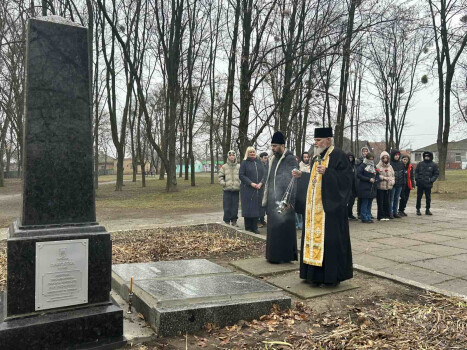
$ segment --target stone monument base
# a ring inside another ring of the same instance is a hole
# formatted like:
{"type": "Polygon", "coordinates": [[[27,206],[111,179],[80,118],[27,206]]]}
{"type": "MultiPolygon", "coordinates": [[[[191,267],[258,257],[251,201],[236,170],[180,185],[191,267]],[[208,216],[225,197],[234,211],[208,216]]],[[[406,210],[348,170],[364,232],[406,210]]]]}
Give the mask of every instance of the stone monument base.
{"type": "MultiPolygon", "coordinates": [[[[123,336],[123,316],[121,308],[110,303],[71,309],[41,314],[36,314],[29,317],[13,318],[7,318],[0,322],[0,349],[30,350],[35,349],[115,349],[123,346],[126,342],[123,336]]],[[[2,306],[0,320],[4,318],[4,310],[2,306]]],[[[2,302],[4,297],[2,292],[2,302]]]]}
{"type": "Polygon", "coordinates": [[[236,323],[240,320],[251,320],[269,313],[275,303],[282,309],[291,307],[291,298],[283,294],[282,290],[249,276],[234,273],[230,270],[204,259],[194,260],[166,261],[149,263],[127,264],[113,265],[112,280],[113,289],[127,301],[129,297],[131,276],[134,280],[132,301],[135,311],[142,314],[159,336],[167,336],[193,332],[200,329],[207,323],[223,326],[236,323]]]}
{"type": "Polygon", "coordinates": [[[111,349],[120,347],[126,343],[123,333],[123,311],[111,301],[110,295],[111,285],[111,254],[112,244],[109,233],[101,226],[95,224],[42,226],[28,228],[20,227],[16,221],[10,228],[7,241],[7,290],[2,294],[0,312],[0,349],[111,349]],[[87,245],[87,254],[73,255],[81,245],[87,245]],[[53,246],[54,250],[41,253],[40,248],[46,245],[53,246]]]}

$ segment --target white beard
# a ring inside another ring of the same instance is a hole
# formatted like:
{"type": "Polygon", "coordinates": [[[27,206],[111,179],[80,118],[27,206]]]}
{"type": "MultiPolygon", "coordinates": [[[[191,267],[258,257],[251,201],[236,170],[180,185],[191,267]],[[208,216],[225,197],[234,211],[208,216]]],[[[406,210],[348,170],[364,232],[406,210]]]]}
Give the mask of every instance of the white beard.
{"type": "Polygon", "coordinates": [[[314,156],[320,155],[326,148],[318,147],[315,146],[314,149],[314,156]]]}

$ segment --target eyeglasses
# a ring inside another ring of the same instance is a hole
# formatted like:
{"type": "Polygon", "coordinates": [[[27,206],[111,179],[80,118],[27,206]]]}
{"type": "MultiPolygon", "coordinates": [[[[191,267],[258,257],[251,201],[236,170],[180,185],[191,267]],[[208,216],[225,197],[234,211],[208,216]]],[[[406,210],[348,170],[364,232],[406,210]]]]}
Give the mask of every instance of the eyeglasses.
{"type": "Polygon", "coordinates": [[[229,152],[228,155],[235,155],[235,153],[231,152],[229,152]]]}

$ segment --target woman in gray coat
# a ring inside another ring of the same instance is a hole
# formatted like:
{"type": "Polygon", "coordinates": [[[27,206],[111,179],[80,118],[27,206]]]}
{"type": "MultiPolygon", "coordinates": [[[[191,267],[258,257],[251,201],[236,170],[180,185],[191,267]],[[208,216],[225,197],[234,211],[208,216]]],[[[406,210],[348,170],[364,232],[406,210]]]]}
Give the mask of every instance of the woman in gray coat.
{"type": "Polygon", "coordinates": [[[244,159],[240,165],[239,177],[241,182],[240,191],[242,213],[245,223],[245,229],[254,233],[259,233],[257,226],[258,219],[260,215],[261,204],[263,195],[263,187],[265,172],[263,164],[256,155],[256,150],[252,147],[248,147],[245,153],[244,159]]]}

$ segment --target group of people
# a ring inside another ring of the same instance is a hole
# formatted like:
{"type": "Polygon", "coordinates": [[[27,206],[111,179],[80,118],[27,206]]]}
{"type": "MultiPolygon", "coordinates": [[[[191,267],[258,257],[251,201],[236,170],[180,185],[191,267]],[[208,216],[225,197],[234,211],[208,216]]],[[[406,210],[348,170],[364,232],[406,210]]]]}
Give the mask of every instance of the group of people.
{"type": "Polygon", "coordinates": [[[347,207],[349,219],[357,219],[353,214],[353,206],[357,197],[357,217],[364,223],[374,223],[373,217],[371,213],[372,203],[375,198],[377,202],[377,221],[386,221],[407,216],[406,209],[411,190],[417,187],[416,215],[421,215],[421,201],[424,193],[426,201],[425,214],[432,215],[430,210],[431,204],[431,189],[439,174],[438,166],[433,162],[433,154],[429,152],[423,152],[423,161],[416,166],[415,170],[408,155],[401,155],[400,150],[392,150],[390,154],[384,150],[380,155],[380,161],[376,163],[373,154],[369,152],[368,147],[362,147],[360,159],[356,159],[352,153],[347,154],[354,175],[351,184],[352,188],[347,207]]]}
{"type": "Polygon", "coordinates": [[[267,225],[266,248],[266,260],[277,265],[300,259],[300,277],[314,286],[334,285],[353,277],[352,256],[349,229],[349,219],[355,219],[352,212],[356,197],[358,214],[363,222],[372,222],[371,207],[373,199],[377,197],[378,209],[377,219],[384,220],[406,216],[405,210],[411,190],[417,185],[417,214],[421,215],[420,211],[422,194],[426,196],[426,214],[430,216],[431,186],[438,176],[438,169],[430,152],[423,153],[424,161],[419,163],[414,171],[408,156],[401,157],[400,151],[382,152],[379,163],[375,165],[374,156],[366,149],[362,149],[362,155],[357,161],[352,154],[347,154],[333,145],[333,128],[316,128],[314,134],[314,148],[297,159],[285,146],[285,136],[279,131],[275,132],[271,141],[272,157],[265,153],[258,155],[253,147],[247,148],[242,162],[237,164],[235,151],[228,151],[228,160],[219,171],[219,181],[224,190],[224,223],[237,226],[239,197],[241,201],[246,230],[258,233],[258,225],[267,225]],[[298,257],[296,227],[299,223],[301,228],[301,251],[298,257]],[[264,219],[267,214],[267,224],[264,219]]]}

